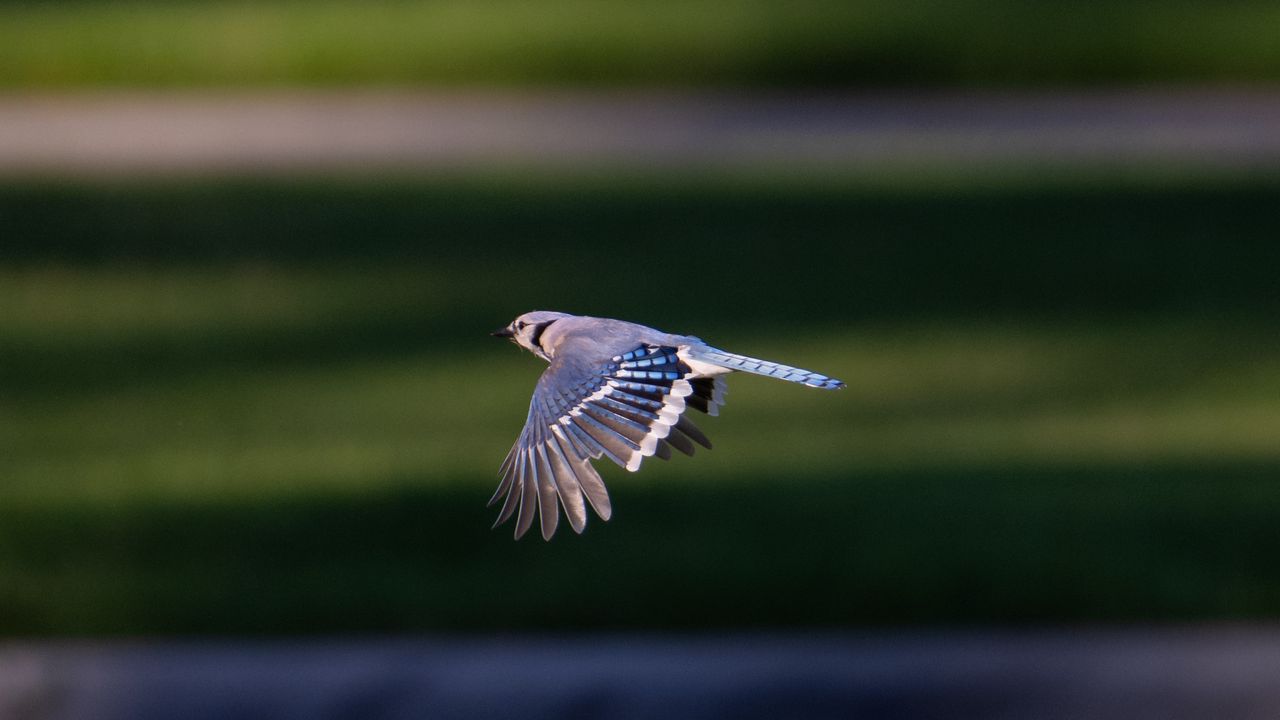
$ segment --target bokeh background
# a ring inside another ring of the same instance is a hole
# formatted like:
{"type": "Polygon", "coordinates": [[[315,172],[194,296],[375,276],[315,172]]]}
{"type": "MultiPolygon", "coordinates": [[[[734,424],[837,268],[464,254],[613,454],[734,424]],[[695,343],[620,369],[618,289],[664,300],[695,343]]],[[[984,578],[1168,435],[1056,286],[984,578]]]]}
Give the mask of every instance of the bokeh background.
{"type": "MultiPolygon", "coordinates": [[[[128,158],[77,164],[77,143],[48,165],[13,148],[0,168],[0,634],[30,640],[74,638],[806,630],[1274,622],[1280,615],[1280,161],[1277,154],[1280,6],[1269,2],[677,2],[209,2],[0,3],[0,130],[34,107],[150,103],[146,123],[170,97],[229,107],[299,92],[350,108],[372,97],[428,97],[434,105],[547,98],[651,110],[724,97],[763,134],[835,101],[822,126],[857,141],[859,108],[872,103],[904,152],[867,163],[817,143],[804,158],[723,151],[653,162],[642,140],[621,151],[561,158],[489,126],[472,156],[365,163],[356,155],[297,167],[197,160],[141,169],[128,158]],[[521,427],[541,362],[486,334],[533,308],[626,318],[845,379],[849,388],[834,394],[735,375],[723,416],[700,423],[717,448],[629,473],[601,465],[616,516],[546,542],[490,530],[496,469],[521,427]],[[1138,157],[1105,151],[1108,126],[1092,124],[1099,100],[1141,142],[1160,141],[1138,157]],[[978,118],[981,144],[931,130],[937,101],[978,118]],[[1214,112],[1233,119],[1212,144],[1194,130],[1214,112]],[[1011,155],[999,140],[1012,128],[1025,143],[1011,155]],[[1007,111],[1033,97],[1034,117],[1007,111]]],[[[121,130],[82,119],[89,149],[121,130]]]]}

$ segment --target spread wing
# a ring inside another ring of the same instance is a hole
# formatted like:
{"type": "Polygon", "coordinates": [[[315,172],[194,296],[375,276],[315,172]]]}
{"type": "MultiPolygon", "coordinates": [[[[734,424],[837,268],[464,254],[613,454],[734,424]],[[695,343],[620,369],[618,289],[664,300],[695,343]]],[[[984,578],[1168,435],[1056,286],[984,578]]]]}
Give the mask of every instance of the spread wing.
{"type": "Polygon", "coordinates": [[[515,538],[520,538],[531,526],[536,515],[540,516],[542,537],[549,540],[557,526],[560,506],[575,532],[581,533],[587,521],[586,502],[605,521],[612,515],[608,492],[590,461],[604,456],[630,471],[636,471],[644,457],[670,458],[672,447],[692,456],[695,442],[709,449],[709,439],[682,415],[689,406],[714,416],[724,401],[725,387],[721,377],[702,377],[683,358],[683,348],[643,345],[602,363],[584,364],[557,357],[539,379],[523,431],[500,468],[501,481],[489,505],[504,499],[495,527],[516,515],[515,538]]]}

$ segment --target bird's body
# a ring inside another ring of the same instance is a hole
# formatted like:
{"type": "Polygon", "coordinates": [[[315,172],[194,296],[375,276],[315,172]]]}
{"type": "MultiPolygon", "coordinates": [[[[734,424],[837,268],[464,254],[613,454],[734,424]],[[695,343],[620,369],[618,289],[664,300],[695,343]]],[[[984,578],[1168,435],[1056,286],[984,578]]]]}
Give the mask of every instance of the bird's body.
{"type": "Polygon", "coordinates": [[[525,427],[500,469],[501,481],[489,505],[504,501],[496,526],[517,515],[515,537],[520,538],[540,515],[542,536],[549,540],[557,527],[560,505],[575,532],[581,532],[586,522],[585,499],[602,519],[608,520],[612,509],[605,486],[589,461],[603,456],[634,472],[646,456],[670,457],[672,447],[692,456],[695,442],[710,449],[709,440],[682,414],[690,407],[715,416],[725,399],[724,374],[745,371],[826,389],[842,388],[844,383],[817,373],[719,350],[692,336],[670,334],[631,322],[542,311],[524,314],[494,335],[507,337],[550,363],[536,385],[525,427]]]}

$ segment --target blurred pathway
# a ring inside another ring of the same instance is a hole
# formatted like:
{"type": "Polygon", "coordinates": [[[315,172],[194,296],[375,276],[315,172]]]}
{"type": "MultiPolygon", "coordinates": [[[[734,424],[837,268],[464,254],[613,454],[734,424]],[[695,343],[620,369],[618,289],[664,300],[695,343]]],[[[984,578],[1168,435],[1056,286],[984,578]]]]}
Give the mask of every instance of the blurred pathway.
{"type": "Polygon", "coordinates": [[[1280,715],[1280,628],[1233,627],[1161,630],[901,633],[667,637],[614,635],[566,639],[534,638],[295,641],[290,642],[0,643],[0,717],[54,720],[241,719],[518,717],[527,720],[571,718],[935,718],[1178,720],[1195,718],[1272,719],[1280,715]]]}
{"type": "Polygon", "coordinates": [[[131,93],[107,92],[59,95],[0,95],[0,176],[33,174],[238,173],[510,167],[631,167],[664,169],[787,167],[875,172],[889,168],[1158,163],[1235,168],[1280,167],[1280,91],[1238,91],[1201,89],[1028,93],[888,92],[842,95],[627,92],[329,91],[131,93]]]}

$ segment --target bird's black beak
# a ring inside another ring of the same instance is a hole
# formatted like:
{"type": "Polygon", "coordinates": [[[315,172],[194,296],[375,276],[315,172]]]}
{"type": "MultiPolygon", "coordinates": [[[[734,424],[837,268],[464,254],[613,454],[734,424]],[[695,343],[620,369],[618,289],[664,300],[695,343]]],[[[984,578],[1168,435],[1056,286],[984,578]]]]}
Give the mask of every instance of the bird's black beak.
{"type": "Polygon", "coordinates": [[[490,335],[495,337],[504,338],[510,338],[514,336],[514,332],[508,327],[505,327],[498,330],[491,332],[490,335]]]}

